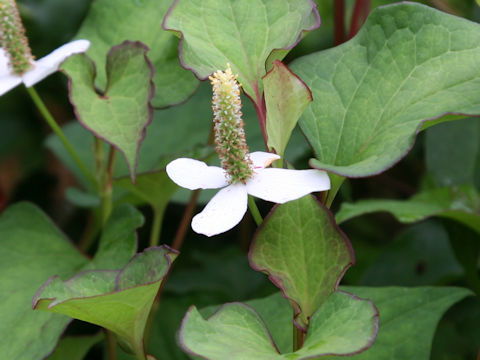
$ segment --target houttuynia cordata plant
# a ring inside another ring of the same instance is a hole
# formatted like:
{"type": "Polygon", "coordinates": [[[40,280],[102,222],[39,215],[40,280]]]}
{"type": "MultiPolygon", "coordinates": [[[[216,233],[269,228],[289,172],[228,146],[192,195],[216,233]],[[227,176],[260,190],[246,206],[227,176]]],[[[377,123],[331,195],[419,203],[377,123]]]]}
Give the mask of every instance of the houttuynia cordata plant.
{"type": "Polygon", "coordinates": [[[209,360],[341,359],[376,360],[465,360],[480,357],[480,121],[480,8],[473,0],[429,0],[410,2],[387,0],[0,0],[0,328],[0,358],[12,360],[66,359],[209,360]]]}

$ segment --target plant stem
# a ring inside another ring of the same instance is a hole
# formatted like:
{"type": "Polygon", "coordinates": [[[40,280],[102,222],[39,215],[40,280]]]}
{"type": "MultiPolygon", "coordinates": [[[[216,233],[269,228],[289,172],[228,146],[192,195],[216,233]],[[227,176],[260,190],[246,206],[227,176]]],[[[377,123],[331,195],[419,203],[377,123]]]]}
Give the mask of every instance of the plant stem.
{"type": "Polygon", "coordinates": [[[160,209],[153,207],[152,206],[153,212],[153,217],[150,235],[150,247],[157,246],[158,246],[160,238],[162,223],[165,208],[163,207],[160,209]]]}
{"type": "Polygon", "coordinates": [[[266,106],[264,97],[260,94],[258,89],[258,85],[256,85],[255,88],[256,98],[254,102],[254,105],[257,115],[261,129],[265,147],[268,152],[268,146],[268,139],[266,129],[266,106]]]}
{"type": "Polygon", "coordinates": [[[55,120],[38,94],[34,88],[35,87],[26,87],[28,93],[32,99],[37,108],[44,118],[52,130],[58,137],[74,161],[77,166],[87,179],[94,186],[96,186],[96,181],[92,174],[80,158],[64,134],[62,130],[55,120]]]}
{"type": "Polygon", "coordinates": [[[113,173],[114,165],[116,157],[116,150],[112,145],[110,148],[108,163],[104,179],[105,179],[101,191],[102,220],[102,224],[105,225],[111,213],[112,209],[112,204],[113,182],[113,173]]]}
{"type": "Polygon", "coordinates": [[[293,350],[294,352],[302,348],[304,341],[304,337],[305,339],[304,333],[296,327],[294,321],[293,323],[293,350]]]}
{"type": "Polygon", "coordinates": [[[350,39],[355,36],[358,32],[361,26],[367,17],[369,13],[370,9],[370,0],[357,0],[354,9],[351,20],[351,24],[348,39],[350,39]]]}
{"type": "Polygon", "coordinates": [[[193,216],[193,212],[201,190],[196,190],[192,192],[192,193],[187,206],[185,210],[181,221],[174,239],[172,243],[172,248],[176,250],[180,250],[188,228],[190,222],[193,216]]]}
{"type": "Polygon", "coordinates": [[[327,208],[330,208],[339,190],[345,179],[345,178],[339,175],[333,173],[329,173],[329,175],[331,183],[331,187],[327,194],[324,204],[327,208]]]}
{"type": "Polygon", "coordinates": [[[342,44],[345,40],[345,0],[334,0],[334,45],[338,45],[342,44]]]}
{"type": "Polygon", "coordinates": [[[113,333],[109,330],[104,330],[106,331],[107,349],[107,359],[110,360],[117,360],[117,346],[115,337],[113,333]]]}
{"type": "Polygon", "coordinates": [[[261,226],[260,225],[263,221],[263,219],[260,213],[253,197],[249,195],[248,198],[248,206],[254,220],[257,226],[261,226]]]}

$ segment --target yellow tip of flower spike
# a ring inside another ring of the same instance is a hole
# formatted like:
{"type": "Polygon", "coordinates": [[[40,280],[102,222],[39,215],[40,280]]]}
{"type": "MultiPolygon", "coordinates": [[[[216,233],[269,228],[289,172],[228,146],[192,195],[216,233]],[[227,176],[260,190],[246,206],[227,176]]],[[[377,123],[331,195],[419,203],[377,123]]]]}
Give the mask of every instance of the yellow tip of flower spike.
{"type": "Polygon", "coordinates": [[[238,75],[234,75],[228,62],[227,67],[225,71],[218,70],[209,77],[213,88],[213,94],[212,105],[214,116],[214,125],[216,149],[220,159],[222,167],[227,171],[231,183],[244,182],[253,175],[252,165],[249,156],[249,150],[245,140],[244,125],[242,118],[240,94],[240,85],[237,80],[238,75]]]}

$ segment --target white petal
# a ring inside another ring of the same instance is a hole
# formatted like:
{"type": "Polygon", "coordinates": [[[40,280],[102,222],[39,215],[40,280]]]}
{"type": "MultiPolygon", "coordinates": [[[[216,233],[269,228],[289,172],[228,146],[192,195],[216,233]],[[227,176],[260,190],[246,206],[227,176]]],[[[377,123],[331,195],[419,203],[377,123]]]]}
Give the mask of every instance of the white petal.
{"type": "Polygon", "coordinates": [[[312,169],[306,170],[293,170],[285,169],[269,168],[257,171],[255,175],[250,179],[246,183],[248,193],[254,196],[271,202],[282,203],[300,198],[312,192],[330,190],[330,181],[326,172],[312,169]]]}
{"type": "Polygon", "coordinates": [[[231,229],[241,221],[247,209],[248,197],[245,185],[241,184],[234,184],[222,189],[212,198],[203,211],[195,216],[192,221],[192,228],[195,232],[209,236],[216,235],[227,231],[231,229]]]}
{"type": "Polygon", "coordinates": [[[257,151],[259,152],[254,152],[249,154],[251,160],[254,168],[265,168],[271,165],[272,162],[276,160],[282,158],[279,155],[271,153],[257,151]]]}
{"type": "Polygon", "coordinates": [[[2,95],[10,90],[20,84],[22,80],[20,76],[12,74],[9,65],[9,60],[8,56],[4,50],[0,47],[0,95],[2,95]]]}
{"type": "Polygon", "coordinates": [[[48,55],[35,62],[32,69],[23,75],[23,81],[25,86],[29,87],[34,85],[56,71],[57,71],[62,62],[73,54],[85,52],[91,43],[87,40],[76,40],[63,45],[48,55]]]}
{"type": "Polygon", "coordinates": [[[214,189],[224,187],[228,185],[226,174],[222,168],[214,166],[209,166],[203,162],[197,160],[186,158],[179,158],[169,163],[166,168],[167,173],[171,180],[180,186],[191,190],[202,189],[214,189]]]}

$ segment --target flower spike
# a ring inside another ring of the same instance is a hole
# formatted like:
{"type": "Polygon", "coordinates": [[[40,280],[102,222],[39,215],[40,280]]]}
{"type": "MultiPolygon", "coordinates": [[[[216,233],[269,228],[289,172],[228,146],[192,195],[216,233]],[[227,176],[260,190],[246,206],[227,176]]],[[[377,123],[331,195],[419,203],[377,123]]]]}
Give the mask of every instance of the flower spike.
{"type": "Polygon", "coordinates": [[[213,94],[212,105],[214,116],[214,126],[216,149],[220,159],[222,167],[228,173],[230,182],[234,184],[239,182],[244,183],[253,175],[252,164],[248,156],[249,150],[245,139],[244,124],[242,118],[240,94],[240,85],[237,80],[238,75],[233,74],[230,66],[227,62],[227,68],[224,72],[219,70],[209,77],[213,88],[213,94]]]}

